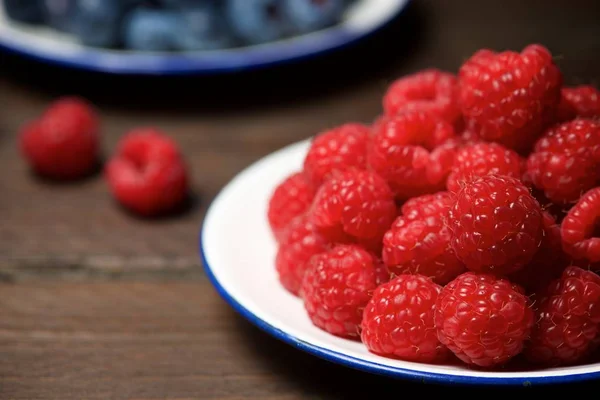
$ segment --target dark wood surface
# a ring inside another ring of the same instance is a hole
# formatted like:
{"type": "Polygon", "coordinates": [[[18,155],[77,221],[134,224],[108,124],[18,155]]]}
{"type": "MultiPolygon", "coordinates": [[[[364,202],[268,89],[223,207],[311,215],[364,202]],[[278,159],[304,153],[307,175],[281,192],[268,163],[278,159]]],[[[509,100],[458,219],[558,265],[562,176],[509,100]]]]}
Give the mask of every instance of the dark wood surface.
{"type": "Polygon", "coordinates": [[[569,84],[600,83],[600,7],[596,1],[480,1],[416,0],[407,12],[392,25],[363,43],[330,56],[270,70],[210,78],[145,79],[99,76],[34,64],[12,56],[0,55],[0,281],[0,364],[0,399],[292,399],[369,398],[370,392],[396,396],[416,388],[434,396],[441,394],[439,387],[421,386],[360,373],[316,359],[279,342],[256,329],[232,311],[218,296],[203,274],[197,254],[197,238],[204,211],[220,188],[239,171],[267,153],[347,120],[370,122],[381,110],[380,100],[387,84],[397,76],[431,66],[453,71],[478,48],[517,49],[536,41],[550,47],[569,84]],[[104,154],[109,155],[121,135],[131,128],[148,124],[164,129],[181,144],[192,168],[194,195],[188,208],[170,218],[146,222],[126,213],[112,202],[100,174],[72,185],[59,185],[32,177],[16,150],[16,131],[23,122],[37,116],[50,100],[62,94],[81,94],[93,101],[102,114],[104,154]]]}

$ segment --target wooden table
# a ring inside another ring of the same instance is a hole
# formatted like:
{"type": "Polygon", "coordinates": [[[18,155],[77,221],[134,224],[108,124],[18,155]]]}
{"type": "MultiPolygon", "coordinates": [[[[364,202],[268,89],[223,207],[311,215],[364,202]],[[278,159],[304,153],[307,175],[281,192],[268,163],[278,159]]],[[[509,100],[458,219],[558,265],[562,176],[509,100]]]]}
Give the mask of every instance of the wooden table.
{"type": "MultiPolygon", "coordinates": [[[[416,385],[361,373],[318,360],[269,337],[235,314],[217,295],[202,272],[197,253],[198,230],[206,207],[221,187],[240,170],[261,157],[285,145],[349,120],[370,122],[380,111],[380,96],[394,77],[431,66],[455,71],[462,61],[480,47],[519,49],[531,42],[542,42],[552,50],[568,84],[600,81],[600,12],[596,1],[480,1],[418,0],[397,22],[367,41],[344,52],[287,67],[241,75],[204,79],[154,79],[105,77],[41,66],[3,55],[0,73],[0,281],[0,399],[300,399],[367,398],[375,392],[388,396],[401,396],[416,385]],[[187,211],[171,219],[144,221],[128,215],[111,201],[100,175],[72,185],[57,185],[31,177],[16,150],[16,131],[23,122],[35,117],[55,96],[73,93],[87,96],[101,109],[105,152],[108,156],[122,134],[134,126],[151,125],[164,129],[182,145],[192,169],[195,198],[187,211]]],[[[449,393],[434,386],[417,387],[432,396],[449,393]]]]}

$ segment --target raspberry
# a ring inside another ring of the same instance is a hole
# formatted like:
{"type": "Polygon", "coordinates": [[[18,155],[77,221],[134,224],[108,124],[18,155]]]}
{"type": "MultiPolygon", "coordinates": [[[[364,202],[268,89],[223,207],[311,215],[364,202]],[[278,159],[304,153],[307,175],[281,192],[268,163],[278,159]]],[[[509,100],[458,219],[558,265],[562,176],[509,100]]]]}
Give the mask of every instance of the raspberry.
{"type": "Polygon", "coordinates": [[[468,128],[472,130],[485,140],[497,142],[518,151],[528,150],[546,125],[553,120],[555,111],[560,99],[560,89],[562,82],[562,75],[552,60],[552,56],[547,49],[539,45],[529,45],[520,54],[512,51],[498,53],[485,49],[478,51],[461,67],[459,72],[461,108],[468,128]]]}
{"type": "Polygon", "coordinates": [[[560,227],[556,220],[550,213],[543,211],[542,216],[543,234],[540,246],[533,258],[526,266],[509,276],[510,281],[518,284],[526,289],[529,293],[533,293],[546,286],[553,280],[559,277],[568,264],[568,259],[562,248],[562,243],[560,227]]]}
{"type": "Polygon", "coordinates": [[[297,295],[300,289],[305,272],[311,257],[328,249],[328,242],[320,235],[315,231],[314,226],[308,219],[307,214],[302,214],[291,221],[282,232],[280,239],[279,246],[275,262],[280,282],[292,294],[297,295]]]}
{"type": "Polygon", "coordinates": [[[467,363],[483,367],[489,367],[502,365],[521,352],[525,341],[529,336],[534,320],[534,314],[530,307],[529,299],[523,294],[523,289],[507,280],[495,278],[491,275],[468,272],[459,276],[445,287],[440,294],[435,306],[435,323],[441,343],[447,346],[458,358],[467,363]]]}
{"type": "Polygon", "coordinates": [[[569,267],[563,273],[561,277],[550,285],[541,300],[537,313],[537,322],[532,332],[531,339],[524,353],[530,361],[551,366],[573,364],[582,360],[594,350],[594,341],[598,334],[598,323],[600,323],[600,277],[593,273],[576,267],[569,267]]]}
{"type": "Polygon", "coordinates": [[[378,285],[378,260],[370,253],[356,245],[341,244],[324,253],[318,254],[312,258],[303,280],[300,295],[303,299],[305,308],[313,324],[318,327],[334,335],[344,337],[355,338],[359,337],[359,329],[364,309],[378,285]]]}
{"type": "Polygon", "coordinates": [[[370,133],[370,129],[362,124],[349,123],[320,134],[314,138],[309,149],[304,161],[304,170],[309,180],[318,186],[330,176],[333,171],[346,169],[349,167],[355,167],[363,170],[366,166],[366,154],[370,133]]]}
{"type": "Polygon", "coordinates": [[[593,264],[600,262],[600,233],[598,229],[600,225],[600,186],[586,192],[575,206],[571,208],[562,223],[561,228],[562,238],[565,251],[569,253],[575,260],[581,260],[593,264]]]}
{"type": "Polygon", "coordinates": [[[331,242],[348,242],[354,240],[372,242],[380,242],[383,235],[393,221],[397,212],[392,192],[384,180],[373,172],[354,169],[348,169],[335,175],[324,183],[317,192],[311,211],[312,219],[318,232],[331,242]]]}
{"type": "Polygon", "coordinates": [[[562,88],[561,95],[561,99],[557,113],[559,121],[568,121],[577,117],[584,118],[593,118],[600,117],[600,91],[592,86],[585,85],[568,88],[562,88]]]}
{"type": "Polygon", "coordinates": [[[278,239],[282,231],[288,224],[295,217],[305,213],[311,205],[316,192],[315,186],[307,180],[305,175],[301,172],[297,172],[292,174],[279,183],[273,192],[269,201],[267,214],[270,227],[276,239],[278,239]]]}
{"type": "Polygon", "coordinates": [[[538,189],[542,190],[547,198],[556,203],[568,203],[577,201],[582,194],[600,183],[600,123],[591,120],[579,119],[550,128],[536,144],[533,152],[527,160],[527,173],[528,177],[538,189]]]}
{"type": "Polygon", "coordinates": [[[444,285],[466,270],[464,265],[459,261],[450,245],[450,232],[444,223],[444,218],[440,215],[416,219],[410,219],[400,216],[384,236],[382,257],[390,272],[394,274],[418,274],[432,278],[434,282],[444,285]]]}
{"type": "Polygon", "coordinates": [[[110,160],[105,169],[105,173],[113,196],[124,206],[132,212],[145,216],[155,216],[174,211],[186,198],[188,191],[188,174],[186,165],[175,143],[168,138],[161,131],[151,128],[139,128],[131,131],[122,138],[115,156],[110,160]]]}
{"type": "Polygon", "coordinates": [[[447,354],[447,350],[438,340],[434,322],[435,306],[441,287],[425,277],[417,275],[400,275],[389,282],[377,288],[363,313],[361,337],[362,341],[371,352],[385,356],[390,356],[409,361],[428,362],[441,361],[447,354]]]}
{"type": "Polygon", "coordinates": [[[422,219],[432,216],[441,216],[446,217],[450,208],[454,203],[456,199],[455,195],[449,192],[443,191],[434,194],[430,194],[412,198],[403,204],[401,208],[402,217],[409,220],[422,219]]]}
{"type": "Polygon", "coordinates": [[[505,175],[520,179],[522,174],[523,161],[517,153],[497,143],[479,143],[466,146],[457,151],[452,170],[448,178],[447,183],[448,190],[452,192],[458,192],[463,186],[471,181],[475,178],[489,174],[505,175]]]}
{"type": "Polygon", "coordinates": [[[99,122],[95,111],[85,100],[75,97],[64,97],[51,104],[39,119],[30,123],[23,127],[20,133],[20,150],[34,171],[43,176],[59,180],[69,180],[83,177],[92,172],[98,161],[99,145],[99,122]]]}
{"type": "Polygon", "coordinates": [[[530,261],[538,249],[542,236],[542,212],[539,204],[520,181],[511,177],[500,175],[486,175],[471,182],[458,194],[456,204],[449,210],[449,226],[452,233],[451,245],[457,256],[470,270],[501,275],[513,273],[520,269],[530,261]]]}
{"type": "Polygon", "coordinates": [[[408,111],[424,111],[429,112],[440,118],[445,120],[453,125],[460,117],[460,110],[458,104],[458,90],[457,79],[453,74],[434,69],[428,69],[401,78],[392,83],[389,88],[383,99],[383,105],[386,115],[393,116],[408,111]]]}
{"type": "Polygon", "coordinates": [[[436,168],[430,159],[430,151],[455,135],[451,125],[444,121],[436,119],[431,114],[413,111],[378,121],[367,159],[370,167],[386,180],[394,192],[398,200],[405,200],[423,194],[432,193],[443,187],[443,181],[434,181],[429,178],[439,174],[432,174],[431,168],[436,168]]]}

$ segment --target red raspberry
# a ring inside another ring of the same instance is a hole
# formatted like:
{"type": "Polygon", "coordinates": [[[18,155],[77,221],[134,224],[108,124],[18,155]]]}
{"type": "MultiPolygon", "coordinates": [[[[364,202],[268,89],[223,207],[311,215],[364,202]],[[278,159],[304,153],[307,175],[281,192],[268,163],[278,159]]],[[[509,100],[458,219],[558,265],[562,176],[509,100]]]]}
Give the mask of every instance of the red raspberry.
{"type": "Polygon", "coordinates": [[[457,151],[452,170],[448,178],[447,183],[448,190],[452,192],[457,192],[468,183],[475,178],[489,174],[506,175],[519,179],[522,177],[522,171],[523,161],[517,153],[497,143],[478,143],[464,147],[457,151]]]}
{"type": "Polygon", "coordinates": [[[337,173],[320,187],[316,195],[311,211],[313,221],[318,232],[332,242],[346,242],[354,240],[372,242],[380,242],[383,235],[393,221],[397,212],[392,192],[384,180],[373,172],[354,169],[350,169],[337,173]]]}
{"type": "Polygon", "coordinates": [[[314,325],[334,335],[345,337],[358,337],[363,311],[379,283],[378,278],[378,260],[370,253],[358,246],[342,244],[336,246],[327,252],[316,255],[311,259],[309,267],[306,271],[302,285],[300,295],[303,299],[305,308],[314,325]]]}
{"type": "Polygon", "coordinates": [[[453,74],[434,69],[428,69],[401,78],[392,83],[389,88],[383,99],[383,105],[386,115],[393,116],[408,111],[423,111],[430,112],[436,116],[452,124],[454,124],[461,116],[458,104],[458,90],[457,79],[453,74]]]}
{"type": "Polygon", "coordinates": [[[572,364],[581,361],[595,349],[593,343],[598,334],[598,323],[600,323],[600,278],[592,272],[583,270],[577,267],[569,267],[563,273],[561,278],[553,282],[542,296],[537,313],[537,322],[532,332],[531,339],[525,351],[526,356],[530,361],[552,366],[572,364]]]}
{"type": "Polygon", "coordinates": [[[429,363],[443,360],[447,354],[447,350],[438,340],[434,322],[435,306],[441,287],[424,276],[414,275],[400,275],[389,282],[377,288],[363,313],[361,338],[363,342],[370,351],[376,354],[393,357],[405,360],[429,363]]]}
{"type": "Polygon", "coordinates": [[[363,170],[366,166],[366,154],[370,133],[370,128],[361,124],[353,123],[349,123],[318,135],[313,140],[304,161],[304,170],[309,180],[318,186],[330,176],[333,171],[340,170],[344,170],[350,167],[355,167],[363,170]]]}
{"type": "Polygon", "coordinates": [[[188,191],[188,175],[186,165],[175,143],[164,135],[161,131],[151,128],[139,128],[131,131],[122,138],[115,155],[107,165],[105,171],[112,194],[126,208],[138,214],[145,216],[153,216],[167,213],[177,208],[186,198],[188,191]]]}
{"type": "Polygon", "coordinates": [[[320,235],[315,231],[314,226],[308,219],[308,214],[302,214],[291,221],[281,233],[279,245],[275,263],[279,279],[282,285],[290,292],[296,296],[299,292],[306,269],[311,258],[315,255],[323,252],[328,249],[328,242],[320,235]]]}
{"type": "Polygon", "coordinates": [[[553,280],[560,277],[563,271],[568,266],[568,259],[562,248],[562,243],[560,227],[556,220],[550,213],[543,211],[542,216],[543,234],[540,246],[533,258],[527,265],[515,273],[509,275],[510,281],[518,284],[526,289],[529,293],[533,293],[546,286],[553,280]]]}
{"type": "Polygon", "coordinates": [[[390,272],[394,274],[418,274],[429,277],[438,284],[444,285],[465,271],[465,267],[457,258],[450,244],[451,234],[444,222],[444,218],[440,215],[416,219],[410,219],[403,217],[398,218],[384,236],[382,257],[390,272]]]}
{"type": "Polygon", "coordinates": [[[497,279],[491,275],[468,272],[459,276],[445,287],[440,294],[435,306],[435,323],[441,343],[447,346],[458,358],[467,363],[483,367],[491,367],[501,365],[520,353],[534,323],[534,314],[530,307],[529,299],[523,294],[523,289],[505,279],[497,279]]]}
{"type": "Polygon", "coordinates": [[[575,206],[570,209],[561,226],[562,240],[565,251],[571,255],[576,260],[581,260],[590,264],[600,263],[600,233],[598,230],[598,221],[600,221],[600,186],[586,192],[575,206]]]}
{"type": "Polygon", "coordinates": [[[527,175],[536,187],[543,191],[547,198],[556,203],[568,203],[577,201],[582,194],[600,183],[600,123],[590,120],[579,119],[550,128],[536,144],[533,152],[527,160],[527,175]]]}
{"type": "Polygon", "coordinates": [[[307,180],[305,175],[301,172],[297,172],[292,174],[279,183],[273,192],[269,201],[267,214],[270,228],[278,241],[282,231],[293,218],[303,214],[310,208],[316,192],[315,186],[307,180]]]}
{"type": "Polygon", "coordinates": [[[420,112],[408,112],[397,116],[388,118],[379,122],[376,129],[368,155],[368,164],[381,176],[386,180],[399,200],[405,200],[423,194],[432,193],[440,189],[443,185],[443,181],[433,181],[429,178],[438,174],[432,173],[431,169],[436,168],[430,157],[430,151],[454,135],[454,131],[451,125],[444,121],[435,119],[431,114],[420,112]]]}
{"type": "Polygon", "coordinates": [[[512,51],[498,53],[485,49],[477,51],[459,70],[460,90],[460,103],[468,128],[478,133],[481,138],[490,141],[498,142],[518,151],[525,151],[529,149],[546,125],[553,120],[555,111],[560,99],[560,89],[562,82],[562,75],[552,60],[552,56],[547,49],[539,45],[529,45],[520,54],[512,51]]]}
{"type": "Polygon", "coordinates": [[[456,199],[455,195],[449,192],[443,191],[434,194],[430,194],[412,198],[403,204],[401,208],[402,217],[409,220],[422,219],[432,216],[441,216],[446,217],[450,208],[454,203],[456,199]]]}
{"type": "Polygon", "coordinates": [[[593,118],[600,117],[600,91],[592,86],[585,85],[568,88],[562,88],[561,95],[561,99],[557,113],[559,121],[567,121],[577,118],[575,117],[586,118],[593,118]]]}
{"type": "Polygon", "coordinates": [[[539,204],[524,185],[517,179],[501,175],[486,175],[471,182],[458,194],[456,204],[449,210],[449,226],[452,233],[451,244],[458,258],[470,269],[477,272],[484,272],[502,275],[516,272],[529,262],[537,251],[542,237],[542,212],[539,204]]]}
{"type": "Polygon", "coordinates": [[[53,102],[39,119],[24,126],[20,133],[20,150],[30,165],[38,174],[53,179],[66,180],[80,178],[89,174],[97,164],[99,149],[99,124],[97,116],[91,105],[84,100],[74,97],[66,97],[53,102]]]}

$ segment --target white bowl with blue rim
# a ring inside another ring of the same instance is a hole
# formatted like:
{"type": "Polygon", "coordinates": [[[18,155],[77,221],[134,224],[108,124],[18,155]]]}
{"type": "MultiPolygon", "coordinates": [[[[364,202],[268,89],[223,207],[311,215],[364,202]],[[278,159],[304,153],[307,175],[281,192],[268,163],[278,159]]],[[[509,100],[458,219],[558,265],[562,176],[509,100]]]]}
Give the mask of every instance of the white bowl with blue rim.
{"type": "Polygon", "coordinates": [[[121,50],[94,48],[83,46],[73,37],[49,28],[18,23],[9,19],[0,6],[0,48],[43,62],[80,69],[115,74],[155,75],[210,74],[259,68],[314,56],[347,46],[373,33],[387,24],[406,7],[409,0],[358,0],[346,10],[340,23],[334,26],[310,33],[263,44],[227,49],[181,53],[163,52],[148,53],[129,50],[121,50]]]}
{"type": "Polygon", "coordinates": [[[304,157],[310,143],[308,140],[290,145],[258,161],[243,171],[222,189],[209,208],[201,229],[200,240],[200,251],[206,273],[221,296],[240,314],[267,333],[301,350],[335,363],[372,373],[427,382],[482,385],[537,385],[574,382],[600,378],[600,363],[566,367],[519,371],[504,371],[496,372],[470,369],[465,365],[432,365],[387,358],[370,353],[362,343],[334,336],[314,326],[304,310],[302,301],[285,290],[279,282],[274,264],[277,246],[272,236],[266,216],[269,199],[276,185],[291,173],[301,170],[304,157]]]}

